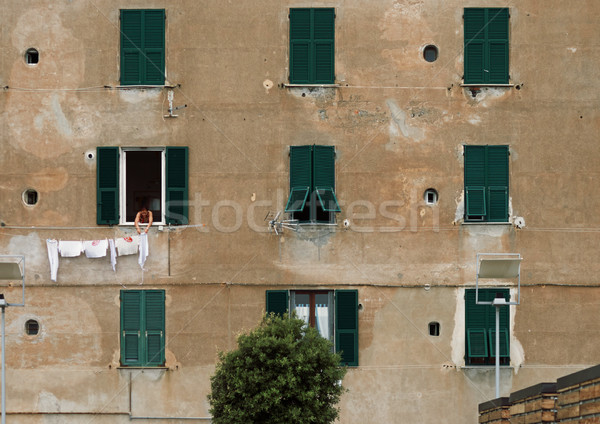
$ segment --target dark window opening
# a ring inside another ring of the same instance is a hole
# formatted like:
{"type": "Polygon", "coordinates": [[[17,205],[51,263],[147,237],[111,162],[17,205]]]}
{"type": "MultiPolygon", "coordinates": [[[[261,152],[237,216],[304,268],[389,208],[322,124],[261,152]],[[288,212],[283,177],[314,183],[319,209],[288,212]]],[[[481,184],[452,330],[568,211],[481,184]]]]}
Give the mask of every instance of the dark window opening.
{"type": "Polygon", "coordinates": [[[38,321],[32,319],[25,322],[25,330],[27,335],[37,335],[39,332],[39,325],[38,321]]]}
{"type": "Polygon", "coordinates": [[[32,189],[27,189],[23,194],[23,200],[26,204],[31,206],[37,204],[38,200],[38,193],[37,191],[32,189]]]}
{"type": "Polygon", "coordinates": [[[440,334],[440,324],[437,322],[433,322],[429,323],[429,335],[432,336],[439,336],[440,334]]]}
{"type": "Polygon", "coordinates": [[[145,205],[153,213],[154,221],[159,223],[162,219],[162,151],[126,151],[126,185],[125,189],[126,215],[126,222],[133,222],[138,211],[145,205]]]}
{"type": "Polygon", "coordinates": [[[34,65],[38,63],[39,61],[39,53],[36,49],[32,48],[31,48],[26,51],[25,56],[25,60],[27,64],[34,65]]]}
{"type": "Polygon", "coordinates": [[[424,48],[423,53],[424,59],[428,62],[433,62],[437,60],[438,56],[438,48],[433,45],[429,45],[424,48]]]}
{"type": "Polygon", "coordinates": [[[437,203],[438,198],[438,194],[436,190],[434,189],[427,189],[424,194],[424,199],[426,204],[431,205],[433,205],[437,203]]]}

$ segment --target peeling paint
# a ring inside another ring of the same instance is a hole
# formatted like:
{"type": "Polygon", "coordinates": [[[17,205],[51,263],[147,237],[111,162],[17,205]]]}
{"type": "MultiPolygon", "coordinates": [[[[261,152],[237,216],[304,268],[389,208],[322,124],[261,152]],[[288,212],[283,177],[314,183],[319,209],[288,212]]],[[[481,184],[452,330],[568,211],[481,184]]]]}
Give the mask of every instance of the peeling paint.
{"type": "Polygon", "coordinates": [[[389,133],[391,138],[397,136],[399,131],[405,137],[417,142],[424,139],[424,132],[421,128],[409,126],[406,122],[407,115],[396,103],[393,99],[388,99],[386,103],[391,113],[391,117],[389,133]]]}
{"type": "Polygon", "coordinates": [[[455,293],[456,299],[456,306],[454,318],[454,328],[452,333],[451,346],[451,359],[455,366],[464,366],[465,344],[464,336],[465,334],[465,312],[464,293],[464,289],[456,289],[455,293]]]}

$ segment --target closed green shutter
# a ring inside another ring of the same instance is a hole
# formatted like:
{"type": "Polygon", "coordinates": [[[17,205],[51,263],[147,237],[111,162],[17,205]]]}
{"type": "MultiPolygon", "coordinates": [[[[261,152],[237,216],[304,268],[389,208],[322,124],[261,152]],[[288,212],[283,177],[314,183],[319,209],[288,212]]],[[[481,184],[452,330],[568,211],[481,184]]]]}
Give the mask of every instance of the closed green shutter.
{"type": "Polygon", "coordinates": [[[313,16],[314,28],[313,32],[314,40],[314,82],[320,84],[330,84],[334,83],[334,54],[335,24],[335,13],[333,8],[317,8],[313,10],[314,18],[313,16]]]}
{"type": "Polygon", "coordinates": [[[165,11],[161,9],[154,10],[121,10],[121,85],[164,85],[165,56],[165,11]]]}
{"type": "Polygon", "coordinates": [[[97,147],[97,225],[111,225],[119,223],[119,147],[97,147]]]}
{"type": "Polygon", "coordinates": [[[308,196],[312,189],[312,175],[311,171],[312,165],[312,154],[313,146],[290,146],[290,195],[286,207],[285,212],[298,212],[303,210],[308,196]]]}
{"type": "Polygon", "coordinates": [[[145,361],[147,366],[159,366],[164,365],[165,359],[165,312],[164,308],[165,302],[165,292],[161,290],[147,290],[143,292],[145,297],[145,307],[144,311],[145,325],[145,350],[146,356],[145,361]]]}
{"type": "MultiPolygon", "coordinates": [[[[475,297],[475,289],[467,289],[465,292],[465,318],[466,340],[466,362],[469,363],[471,358],[488,358],[484,363],[490,364],[494,363],[495,347],[495,316],[496,310],[494,306],[490,305],[477,305],[475,297]]],[[[501,339],[500,352],[502,357],[509,357],[509,306],[500,307],[500,331],[501,339]]],[[[508,289],[479,289],[479,302],[484,301],[491,302],[496,297],[496,293],[501,293],[508,302],[510,299],[510,294],[508,289]]]]}
{"type": "Polygon", "coordinates": [[[487,146],[487,175],[488,197],[488,220],[491,222],[508,222],[508,199],[509,177],[508,162],[509,164],[509,155],[508,146],[487,146]]]}
{"type": "Polygon", "coordinates": [[[335,12],[333,8],[291,8],[290,13],[290,82],[298,84],[332,84],[335,78],[334,68],[335,12]]]}
{"type": "Polygon", "coordinates": [[[314,149],[313,160],[313,182],[314,180],[313,190],[317,187],[330,188],[335,191],[335,150],[334,146],[328,146],[316,145],[312,148],[314,149]]]}
{"type": "Polygon", "coordinates": [[[188,147],[166,147],[166,222],[171,224],[182,225],[188,225],[188,147]]]}
{"type": "Polygon", "coordinates": [[[142,364],[142,324],[141,320],[142,296],[142,292],[138,290],[121,290],[121,341],[120,345],[121,349],[121,363],[123,366],[130,365],[134,366],[142,364]]]}
{"type": "Polygon", "coordinates": [[[358,366],[359,357],[358,344],[358,290],[335,290],[335,341],[336,351],[342,355],[341,364],[349,366],[358,366]]]}
{"type": "Polygon", "coordinates": [[[509,26],[509,8],[464,8],[464,83],[469,84],[507,84],[509,80],[509,42],[508,38],[509,26]]]}
{"type": "Polygon", "coordinates": [[[289,295],[287,290],[266,290],[266,310],[267,314],[273,313],[283,317],[285,316],[289,309],[289,295]]]}
{"type": "Polygon", "coordinates": [[[144,29],[145,79],[144,84],[155,85],[164,85],[165,75],[164,77],[165,65],[165,10],[146,10],[144,13],[144,29]]]}
{"type": "Polygon", "coordinates": [[[509,151],[508,146],[465,146],[464,154],[465,158],[464,170],[465,192],[465,221],[508,222],[509,178],[509,151]]]}

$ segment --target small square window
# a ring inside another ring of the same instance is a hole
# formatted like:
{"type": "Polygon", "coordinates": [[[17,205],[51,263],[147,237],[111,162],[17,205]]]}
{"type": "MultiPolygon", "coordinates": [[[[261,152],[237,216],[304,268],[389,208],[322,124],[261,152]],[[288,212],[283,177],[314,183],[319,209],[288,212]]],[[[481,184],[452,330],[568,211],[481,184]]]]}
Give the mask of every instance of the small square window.
{"type": "Polygon", "coordinates": [[[39,51],[34,48],[30,48],[26,51],[25,56],[25,62],[29,65],[37,65],[39,61],[39,51]]]}
{"type": "Polygon", "coordinates": [[[437,322],[430,322],[429,325],[429,335],[432,336],[439,336],[440,334],[440,324],[437,322]]]}

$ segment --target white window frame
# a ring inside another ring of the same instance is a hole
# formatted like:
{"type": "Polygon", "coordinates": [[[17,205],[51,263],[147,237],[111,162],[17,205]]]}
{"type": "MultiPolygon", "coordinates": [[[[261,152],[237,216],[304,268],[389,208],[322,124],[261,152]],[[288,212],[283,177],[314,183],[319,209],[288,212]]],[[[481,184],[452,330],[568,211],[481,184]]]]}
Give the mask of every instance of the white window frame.
{"type": "Polygon", "coordinates": [[[153,225],[165,225],[166,219],[165,220],[166,194],[166,147],[120,147],[120,169],[119,173],[120,177],[119,186],[119,198],[120,225],[134,225],[134,221],[126,221],[127,214],[126,213],[127,208],[126,201],[126,158],[127,152],[154,151],[161,152],[161,217],[153,217],[153,225]]]}

